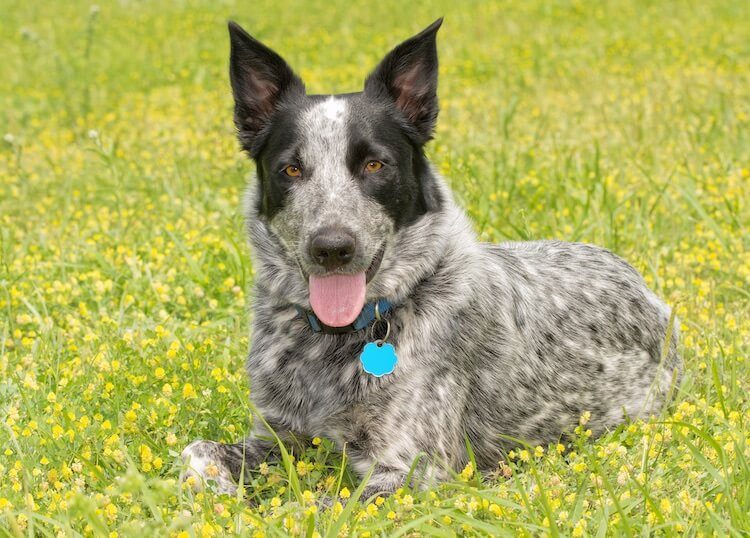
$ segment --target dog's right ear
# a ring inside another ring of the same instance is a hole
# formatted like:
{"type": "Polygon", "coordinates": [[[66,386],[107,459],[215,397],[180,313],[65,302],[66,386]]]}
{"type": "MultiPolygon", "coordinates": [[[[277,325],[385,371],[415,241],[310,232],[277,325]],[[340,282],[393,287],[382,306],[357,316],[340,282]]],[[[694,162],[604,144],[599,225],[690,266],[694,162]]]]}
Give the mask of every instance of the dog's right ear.
{"type": "Polygon", "coordinates": [[[305,91],[304,85],[284,60],[276,53],[251,36],[235,22],[231,21],[228,24],[231,45],[230,60],[230,77],[235,103],[234,121],[237,128],[240,141],[244,149],[253,156],[257,153],[256,141],[260,132],[266,127],[281,101],[285,98],[304,95],[305,91]]]}

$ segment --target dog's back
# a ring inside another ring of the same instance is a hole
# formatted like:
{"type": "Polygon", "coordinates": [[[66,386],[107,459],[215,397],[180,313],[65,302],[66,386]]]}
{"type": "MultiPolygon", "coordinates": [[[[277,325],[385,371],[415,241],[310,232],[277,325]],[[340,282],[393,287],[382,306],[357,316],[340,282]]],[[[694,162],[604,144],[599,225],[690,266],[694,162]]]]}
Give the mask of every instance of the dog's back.
{"type": "Polygon", "coordinates": [[[659,411],[670,388],[680,375],[681,363],[677,353],[678,323],[669,331],[670,309],[649,290],[640,274],[626,262],[605,249],[585,244],[553,241],[484,245],[486,270],[472,308],[466,309],[463,317],[463,339],[475,342],[478,348],[466,354],[474,369],[474,384],[467,417],[467,431],[481,433],[472,440],[486,449],[481,451],[490,466],[497,463],[497,448],[513,444],[507,437],[513,437],[533,444],[555,442],[562,432],[572,432],[583,412],[590,411],[592,419],[588,426],[596,434],[621,423],[623,419],[643,417],[659,411]]]}

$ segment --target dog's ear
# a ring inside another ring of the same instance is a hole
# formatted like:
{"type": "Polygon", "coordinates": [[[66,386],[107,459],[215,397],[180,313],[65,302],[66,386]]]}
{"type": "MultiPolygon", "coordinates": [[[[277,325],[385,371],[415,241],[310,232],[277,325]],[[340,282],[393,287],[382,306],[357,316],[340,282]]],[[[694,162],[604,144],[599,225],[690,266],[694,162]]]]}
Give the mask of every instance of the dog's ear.
{"type": "Polygon", "coordinates": [[[231,21],[228,24],[231,45],[230,60],[230,79],[235,102],[234,119],[243,148],[254,156],[254,144],[258,135],[269,122],[283,98],[304,95],[305,90],[304,85],[284,60],[276,53],[251,36],[235,22],[231,21]]]}
{"type": "Polygon", "coordinates": [[[365,93],[370,96],[391,99],[397,108],[416,130],[423,144],[432,137],[438,112],[437,88],[438,80],[438,62],[436,42],[436,34],[444,19],[440,18],[418,34],[400,44],[389,53],[369,76],[365,83],[365,93]]]}

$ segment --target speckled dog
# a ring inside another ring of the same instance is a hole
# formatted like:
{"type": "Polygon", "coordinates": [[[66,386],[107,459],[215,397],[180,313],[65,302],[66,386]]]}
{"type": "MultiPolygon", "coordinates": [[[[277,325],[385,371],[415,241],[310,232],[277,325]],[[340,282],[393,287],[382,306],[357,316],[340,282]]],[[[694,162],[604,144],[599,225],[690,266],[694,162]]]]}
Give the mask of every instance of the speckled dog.
{"type": "MultiPolygon", "coordinates": [[[[247,363],[254,406],[280,437],[327,437],[345,449],[360,476],[374,468],[364,496],[401,487],[416,456],[427,453],[429,462],[419,467],[425,476],[438,480],[467,463],[466,438],[481,469],[495,468],[515,438],[536,445],[556,441],[574,428],[584,410],[592,413],[589,425],[596,435],[629,419],[658,413],[681,373],[676,322],[670,332],[670,309],[651,292],[638,272],[610,251],[590,245],[549,241],[498,244],[480,243],[445,184],[426,159],[422,147],[431,139],[438,112],[436,35],[441,19],[391,51],[366,80],[363,92],[336,96],[307,95],[303,84],[281,57],[230,22],[231,52],[230,71],[239,141],[257,165],[257,179],[249,188],[247,222],[255,259],[256,281],[251,348],[247,363]],[[392,372],[377,376],[366,371],[360,358],[365,345],[383,336],[387,324],[398,361],[392,372]]],[[[219,491],[233,492],[237,480],[273,452],[274,443],[256,418],[254,433],[237,445],[196,440],[182,452],[191,474],[215,482],[219,491]]]]}

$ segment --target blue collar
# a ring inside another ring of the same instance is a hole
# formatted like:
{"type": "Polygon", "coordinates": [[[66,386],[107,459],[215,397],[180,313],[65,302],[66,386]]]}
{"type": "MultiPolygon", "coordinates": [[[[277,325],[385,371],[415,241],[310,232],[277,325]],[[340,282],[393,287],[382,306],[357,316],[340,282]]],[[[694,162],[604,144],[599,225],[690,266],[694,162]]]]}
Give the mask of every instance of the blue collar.
{"type": "MultiPolygon", "coordinates": [[[[359,315],[352,324],[342,327],[330,327],[321,322],[315,314],[311,311],[306,310],[299,306],[295,305],[296,310],[302,319],[307,321],[312,331],[317,333],[338,334],[351,332],[355,332],[368,328],[375,320],[375,301],[365,305],[359,315]]],[[[387,299],[381,299],[377,301],[378,308],[381,315],[387,314],[392,309],[392,305],[387,299]]]]}

